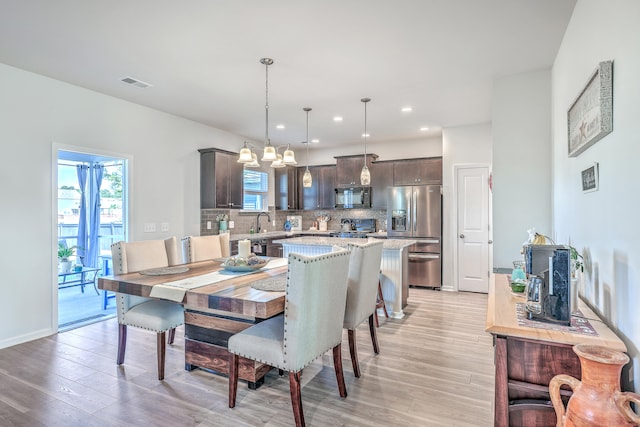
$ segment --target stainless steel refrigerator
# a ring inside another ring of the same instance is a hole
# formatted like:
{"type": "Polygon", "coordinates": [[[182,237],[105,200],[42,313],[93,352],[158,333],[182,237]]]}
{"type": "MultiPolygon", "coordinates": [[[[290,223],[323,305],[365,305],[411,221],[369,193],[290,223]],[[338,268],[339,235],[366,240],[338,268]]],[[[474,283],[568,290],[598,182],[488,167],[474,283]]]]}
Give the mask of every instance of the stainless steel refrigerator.
{"type": "Polygon", "coordinates": [[[389,187],[388,194],[387,229],[389,238],[409,238],[417,240],[417,243],[411,246],[408,253],[409,273],[408,278],[410,286],[420,286],[440,289],[442,282],[441,245],[442,229],[442,187],[438,185],[423,185],[419,186],[389,187]]]}

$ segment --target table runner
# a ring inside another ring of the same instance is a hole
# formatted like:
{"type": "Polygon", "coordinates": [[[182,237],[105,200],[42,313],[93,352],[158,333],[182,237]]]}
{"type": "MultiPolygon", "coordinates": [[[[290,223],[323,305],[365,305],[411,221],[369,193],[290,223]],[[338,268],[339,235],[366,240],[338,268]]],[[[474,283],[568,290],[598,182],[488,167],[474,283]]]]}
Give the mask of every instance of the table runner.
{"type": "Polygon", "coordinates": [[[259,270],[247,272],[231,272],[226,270],[222,270],[193,277],[160,284],[154,285],[150,293],[151,297],[164,299],[178,302],[182,302],[187,291],[226,280],[232,277],[237,277],[287,265],[288,260],[285,258],[278,258],[270,260],[266,266],[259,270]]]}
{"type": "Polygon", "coordinates": [[[528,319],[526,310],[525,303],[516,303],[516,312],[518,325],[527,327],[553,330],[557,331],[583,334],[587,335],[598,336],[597,332],[590,323],[588,319],[584,317],[581,311],[573,312],[570,318],[571,326],[561,325],[528,319]]]}

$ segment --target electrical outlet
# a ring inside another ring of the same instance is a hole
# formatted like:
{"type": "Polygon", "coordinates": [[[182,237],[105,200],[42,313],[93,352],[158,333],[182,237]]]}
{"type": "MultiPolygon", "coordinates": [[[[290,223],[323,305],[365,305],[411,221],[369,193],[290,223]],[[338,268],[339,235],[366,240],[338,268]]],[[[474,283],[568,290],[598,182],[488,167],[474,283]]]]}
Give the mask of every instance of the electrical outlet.
{"type": "Polygon", "coordinates": [[[229,221],[228,224],[228,228],[230,229],[234,229],[235,225],[235,222],[233,221],[229,221]]]}
{"type": "Polygon", "coordinates": [[[206,229],[209,230],[212,228],[212,224],[211,221],[207,221],[206,225],[206,229]]]}
{"type": "Polygon", "coordinates": [[[275,218],[272,222],[272,226],[275,227],[276,225],[276,223],[275,218]]]}
{"type": "Polygon", "coordinates": [[[144,226],[144,231],[145,233],[149,233],[156,232],[156,224],[154,223],[145,223],[144,226]]]}
{"type": "Polygon", "coordinates": [[[164,222],[163,224],[162,222],[160,227],[162,232],[168,232],[169,230],[169,223],[164,222]]]}

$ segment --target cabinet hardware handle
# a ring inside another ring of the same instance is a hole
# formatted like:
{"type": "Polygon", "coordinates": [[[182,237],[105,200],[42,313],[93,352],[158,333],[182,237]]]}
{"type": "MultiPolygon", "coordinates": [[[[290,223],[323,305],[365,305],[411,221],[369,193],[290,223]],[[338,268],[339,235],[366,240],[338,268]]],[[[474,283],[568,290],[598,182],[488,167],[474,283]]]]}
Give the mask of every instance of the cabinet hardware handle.
{"type": "Polygon", "coordinates": [[[464,234],[460,234],[459,236],[460,238],[464,238],[465,237],[464,234]]]}

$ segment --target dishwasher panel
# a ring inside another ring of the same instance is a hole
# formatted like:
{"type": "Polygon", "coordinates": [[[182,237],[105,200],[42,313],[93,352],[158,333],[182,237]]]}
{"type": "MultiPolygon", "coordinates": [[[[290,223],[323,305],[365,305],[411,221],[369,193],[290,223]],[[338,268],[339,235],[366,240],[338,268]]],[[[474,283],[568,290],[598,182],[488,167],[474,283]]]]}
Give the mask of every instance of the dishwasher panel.
{"type": "Polygon", "coordinates": [[[441,276],[441,258],[439,253],[413,252],[409,252],[408,256],[409,272],[409,285],[414,286],[436,288],[440,288],[442,283],[441,276]]]}

